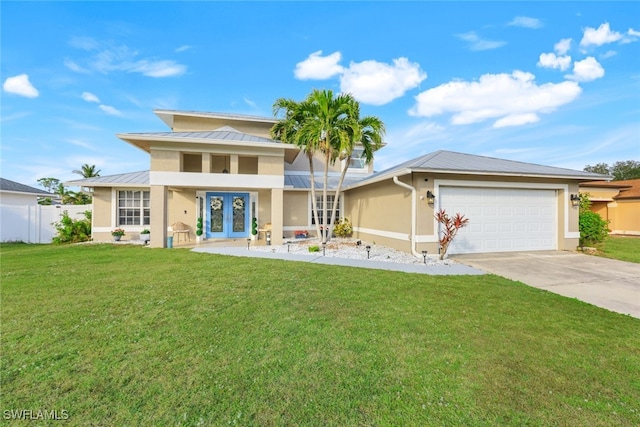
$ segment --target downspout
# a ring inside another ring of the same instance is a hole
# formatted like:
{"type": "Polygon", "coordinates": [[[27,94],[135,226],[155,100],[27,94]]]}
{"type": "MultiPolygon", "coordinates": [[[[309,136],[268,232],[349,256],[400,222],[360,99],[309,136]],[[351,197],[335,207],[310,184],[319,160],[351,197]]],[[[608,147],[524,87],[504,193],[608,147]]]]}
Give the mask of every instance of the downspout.
{"type": "Polygon", "coordinates": [[[397,176],[393,176],[393,182],[397,185],[409,190],[412,192],[412,198],[411,221],[411,250],[413,255],[419,258],[423,256],[417,252],[415,248],[416,240],[416,210],[417,206],[416,189],[412,186],[405,183],[399,180],[397,176]]]}

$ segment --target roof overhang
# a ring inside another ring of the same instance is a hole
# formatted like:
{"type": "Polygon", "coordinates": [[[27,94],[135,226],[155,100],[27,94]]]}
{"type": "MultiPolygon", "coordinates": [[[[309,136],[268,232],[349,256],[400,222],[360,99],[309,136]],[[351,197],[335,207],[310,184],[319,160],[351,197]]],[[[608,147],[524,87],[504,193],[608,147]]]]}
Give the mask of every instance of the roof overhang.
{"type": "Polygon", "coordinates": [[[124,134],[117,134],[116,136],[126,142],[150,154],[152,144],[157,142],[172,143],[201,144],[225,146],[238,146],[252,148],[263,148],[280,150],[284,150],[284,158],[288,163],[292,163],[295,159],[300,151],[300,149],[294,145],[277,142],[270,142],[238,141],[222,140],[206,138],[166,136],[150,135],[124,134]]]}
{"type": "Polygon", "coordinates": [[[414,173],[448,174],[457,175],[486,176],[497,176],[510,177],[531,178],[554,179],[560,179],[576,181],[588,181],[593,179],[591,177],[564,175],[542,174],[530,174],[501,172],[479,171],[451,170],[427,168],[407,168],[396,170],[366,178],[345,188],[345,190],[351,189],[371,184],[393,178],[394,176],[398,177],[414,173]]]}
{"type": "Polygon", "coordinates": [[[239,121],[243,122],[266,123],[275,124],[278,119],[273,118],[236,114],[232,114],[209,112],[186,111],[170,110],[154,110],[154,112],[169,128],[174,129],[174,117],[178,116],[187,117],[222,119],[226,121],[239,121]]]}

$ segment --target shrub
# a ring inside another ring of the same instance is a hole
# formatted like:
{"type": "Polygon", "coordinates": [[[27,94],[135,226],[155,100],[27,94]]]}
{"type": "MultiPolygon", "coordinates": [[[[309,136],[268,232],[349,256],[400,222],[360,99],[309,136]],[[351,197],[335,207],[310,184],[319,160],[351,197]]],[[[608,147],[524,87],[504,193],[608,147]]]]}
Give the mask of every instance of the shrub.
{"type": "Polygon", "coordinates": [[[459,213],[456,213],[454,217],[449,216],[444,209],[440,209],[435,216],[436,220],[443,226],[439,240],[440,248],[440,260],[443,260],[450,244],[453,240],[459,229],[465,227],[470,220],[459,213]]]}
{"type": "Polygon", "coordinates": [[[580,231],[579,246],[582,247],[592,245],[602,242],[607,236],[609,231],[608,226],[608,221],[603,220],[600,215],[590,210],[591,202],[589,199],[589,193],[580,193],[579,218],[579,233],[580,231]]]}
{"type": "Polygon", "coordinates": [[[308,249],[309,252],[319,252],[320,250],[319,246],[309,246],[308,249]]]}
{"type": "Polygon", "coordinates": [[[608,234],[608,222],[602,219],[599,214],[591,211],[587,211],[579,213],[579,226],[580,236],[579,245],[582,247],[591,245],[602,242],[608,234]]]}
{"type": "Polygon", "coordinates": [[[338,220],[335,224],[333,232],[337,237],[347,237],[351,236],[353,232],[353,228],[348,219],[344,218],[338,220]]]}
{"type": "Polygon", "coordinates": [[[91,211],[85,211],[84,213],[85,219],[73,219],[68,215],[68,211],[64,211],[60,222],[54,223],[57,233],[52,242],[56,244],[67,243],[74,243],[88,241],[91,239],[91,211]]]}

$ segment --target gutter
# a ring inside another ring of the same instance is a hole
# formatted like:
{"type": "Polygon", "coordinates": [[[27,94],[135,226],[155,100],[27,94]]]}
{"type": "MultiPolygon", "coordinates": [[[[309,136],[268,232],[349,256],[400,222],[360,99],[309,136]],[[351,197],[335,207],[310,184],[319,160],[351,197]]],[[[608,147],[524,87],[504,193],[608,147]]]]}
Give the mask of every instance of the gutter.
{"type": "Polygon", "coordinates": [[[416,240],[416,210],[417,206],[416,189],[412,186],[400,181],[397,176],[393,176],[393,182],[397,185],[409,190],[412,192],[412,198],[411,221],[411,251],[414,256],[420,258],[422,255],[417,252],[415,248],[416,240]]]}

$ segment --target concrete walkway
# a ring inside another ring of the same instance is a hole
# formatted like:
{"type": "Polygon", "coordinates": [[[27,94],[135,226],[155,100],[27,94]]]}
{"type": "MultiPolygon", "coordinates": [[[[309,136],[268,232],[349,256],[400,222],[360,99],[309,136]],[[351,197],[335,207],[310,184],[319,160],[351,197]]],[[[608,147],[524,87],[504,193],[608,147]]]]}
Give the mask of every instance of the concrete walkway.
{"type": "Polygon", "coordinates": [[[249,250],[245,247],[199,247],[192,249],[195,252],[220,254],[225,255],[262,258],[307,262],[322,264],[385,270],[432,275],[480,275],[485,273],[478,269],[462,264],[455,263],[450,265],[438,265],[408,264],[357,259],[333,257],[318,255],[304,255],[284,253],[275,253],[257,250],[249,250]]]}
{"type": "Polygon", "coordinates": [[[640,264],[615,260],[573,252],[559,251],[542,251],[536,252],[496,253],[456,255],[452,257],[458,262],[492,273],[561,295],[574,298],[612,311],[640,318],[640,264]]]}

